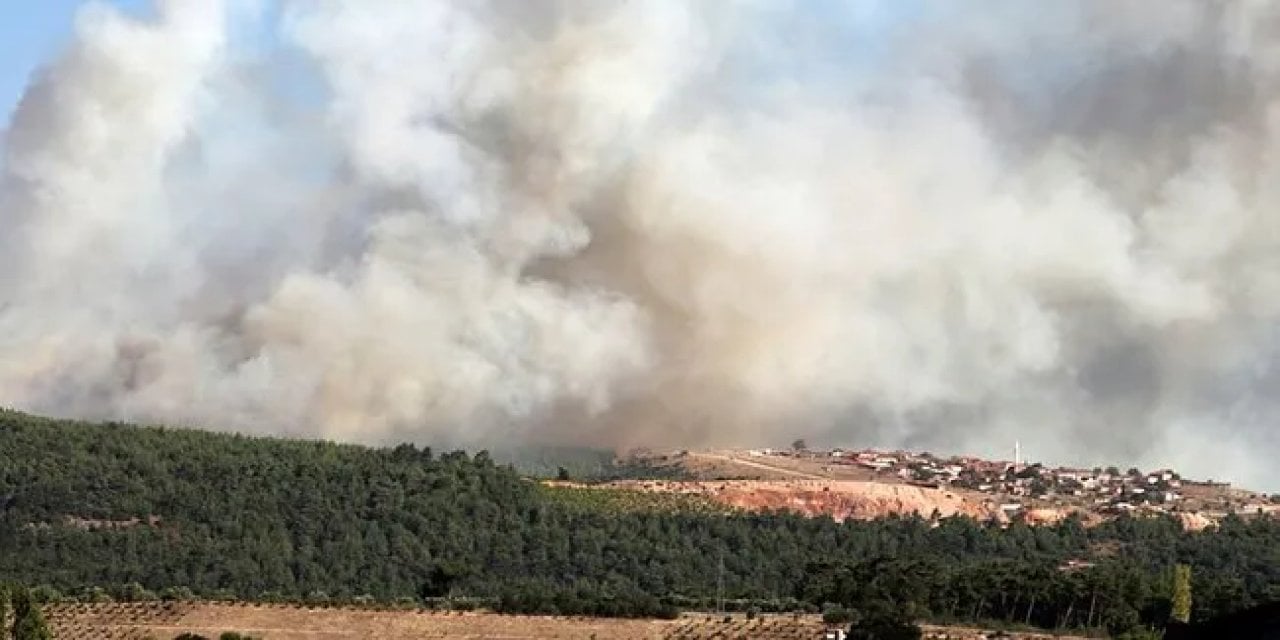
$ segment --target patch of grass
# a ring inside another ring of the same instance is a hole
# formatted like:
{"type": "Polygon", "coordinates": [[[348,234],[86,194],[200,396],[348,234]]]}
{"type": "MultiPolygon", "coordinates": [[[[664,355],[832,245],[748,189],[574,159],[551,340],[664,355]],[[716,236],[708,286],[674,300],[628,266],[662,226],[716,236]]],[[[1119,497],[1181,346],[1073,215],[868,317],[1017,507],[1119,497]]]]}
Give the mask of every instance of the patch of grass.
{"type": "Polygon", "coordinates": [[[606,513],[623,513],[636,512],[669,513],[729,514],[737,512],[733,508],[716,502],[706,496],[663,492],[650,492],[610,487],[561,487],[540,485],[540,489],[548,500],[567,507],[606,513]]]}

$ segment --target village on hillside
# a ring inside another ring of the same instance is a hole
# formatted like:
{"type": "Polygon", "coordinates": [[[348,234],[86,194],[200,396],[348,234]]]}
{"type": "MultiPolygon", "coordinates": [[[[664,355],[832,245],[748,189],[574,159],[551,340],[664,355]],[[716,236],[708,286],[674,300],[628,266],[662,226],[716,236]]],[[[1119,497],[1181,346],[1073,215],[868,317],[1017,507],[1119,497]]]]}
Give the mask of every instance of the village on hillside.
{"type": "Polygon", "coordinates": [[[789,450],[762,449],[743,452],[748,459],[760,461],[787,461],[830,473],[852,468],[868,474],[870,479],[885,482],[900,482],[928,488],[965,490],[989,496],[1001,513],[1013,518],[1036,509],[1076,510],[1106,516],[1130,512],[1194,514],[1214,522],[1232,513],[1243,516],[1280,513],[1280,495],[1271,496],[1233,488],[1226,482],[1188,480],[1171,468],[1144,472],[1136,468],[1098,467],[1091,468],[1051,467],[1038,463],[1023,463],[1016,452],[1014,461],[997,461],[968,456],[939,457],[927,452],[831,449],[823,450],[809,449],[800,440],[789,450]]]}

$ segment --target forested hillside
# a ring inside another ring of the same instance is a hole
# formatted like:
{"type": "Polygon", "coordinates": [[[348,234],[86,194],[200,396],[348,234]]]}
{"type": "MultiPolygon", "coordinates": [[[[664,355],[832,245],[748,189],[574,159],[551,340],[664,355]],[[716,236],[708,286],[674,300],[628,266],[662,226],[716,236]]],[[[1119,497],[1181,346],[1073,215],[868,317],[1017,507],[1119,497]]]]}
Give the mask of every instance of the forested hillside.
{"type": "Polygon", "coordinates": [[[102,594],[93,587],[124,597],[199,595],[259,599],[480,599],[501,610],[580,612],[607,615],[669,615],[674,609],[715,607],[719,579],[729,606],[765,609],[858,607],[889,601],[925,619],[1000,620],[1049,627],[1108,626],[1117,631],[1168,619],[1175,563],[1191,565],[1194,620],[1280,597],[1280,522],[1228,519],[1217,532],[1186,533],[1170,519],[1122,519],[1088,530],[1073,520],[1054,527],[1005,529],[965,519],[892,518],[870,522],[724,513],[706,509],[658,508],[574,493],[553,494],[484,454],[437,453],[407,445],[381,449],[327,443],[250,438],[196,431],[52,421],[4,411],[0,421],[0,580],[51,587],[37,593],[102,594]],[[1069,560],[1084,561],[1069,571],[1060,567],[1069,560]]]}

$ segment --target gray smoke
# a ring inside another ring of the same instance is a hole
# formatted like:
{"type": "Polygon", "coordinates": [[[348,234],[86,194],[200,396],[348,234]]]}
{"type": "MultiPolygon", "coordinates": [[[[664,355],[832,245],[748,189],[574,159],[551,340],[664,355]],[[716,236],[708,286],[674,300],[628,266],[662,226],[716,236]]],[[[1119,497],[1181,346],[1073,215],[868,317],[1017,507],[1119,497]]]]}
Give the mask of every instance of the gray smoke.
{"type": "Polygon", "coordinates": [[[1174,465],[1194,474],[1278,487],[1275,389],[1280,381],[1280,9],[1269,2],[1093,0],[1060,4],[991,1],[978,11],[943,2],[807,2],[311,0],[164,0],[142,19],[93,5],[80,14],[74,44],[35,78],[4,136],[0,208],[0,404],[60,415],[154,421],[364,441],[563,442],[623,446],[770,445],[794,439],[1001,454],[1018,438],[1032,457],[1058,462],[1174,465]]]}

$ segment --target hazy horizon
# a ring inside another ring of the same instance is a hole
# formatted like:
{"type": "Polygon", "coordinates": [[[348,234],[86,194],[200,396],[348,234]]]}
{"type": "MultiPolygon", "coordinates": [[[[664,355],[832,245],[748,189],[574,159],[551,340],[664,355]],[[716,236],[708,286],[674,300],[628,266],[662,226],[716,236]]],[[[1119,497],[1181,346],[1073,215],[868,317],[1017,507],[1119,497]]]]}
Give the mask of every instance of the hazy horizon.
{"type": "Polygon", "coordinates": [[[672,1],[164,0],[110,4],[61,2],[28,17],[32,30],[2,76],[12,85],[29,57],[48,48],[0,137],[0,404],[47,415],[169,423],[364,442],[563,443],[610,447],[776,446],[789,440],[999,455],[1019,439],[1028,453],[1053,464],[1165,466],[1258,489],[1279,490],[1280,418],[1280,193],[1280,5],[1246,2],[1101,0],[1046,6],[995,0],[976,12],[941,0],[691,3],[672,1]]]}

